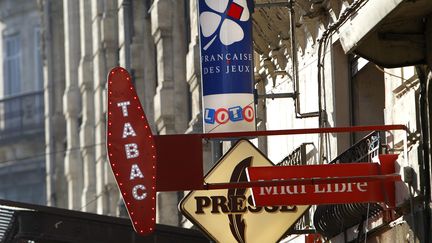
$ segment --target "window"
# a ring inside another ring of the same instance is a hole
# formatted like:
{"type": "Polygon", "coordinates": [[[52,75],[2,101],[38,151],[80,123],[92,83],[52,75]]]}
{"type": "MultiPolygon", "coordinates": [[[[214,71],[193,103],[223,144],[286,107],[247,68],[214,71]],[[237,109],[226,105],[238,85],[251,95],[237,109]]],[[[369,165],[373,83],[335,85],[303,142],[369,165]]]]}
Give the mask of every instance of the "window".
{"type": "Polygon", "coordinates": [[[36,26],[34,34],[35,42],[35,46],[34,50],[35,50],[34,54],[35,62],[35,78],[36,86],[35,90],[38,91],[43,89],[43,65],[41,49],[41,35],[40,28],[36,26]]]}
{"type": "Polygon", "coordinates": [[[20,93],[21,86],[20,88],[21,79],[21,54],[20,39],[18,34],[12,35],[4,37],[4,95],[8,96],[20,93]]]}
{"type": "Polygon", "coordinates": [[[20,37],[17,33],[13,35],[4,36],[4,45],[3,49],[4,57],[3,63],[4,71],[3,96],[5,98],[2,103],[3,105],[1,112],[4,120],[3,123],[5,130],[8,130],[13,127],[19,124],[20,118],[20,99],[10,98],[9,97],[19,94],[21,89],[21,54],[20,37]]]}
{"type": "MultiPolygon", "coordinates": [[[[34,29],[34,82],[35,82],[34,86],[34,90],[42,92],[44,83],[43,76],[43,63],[42,56],[41,30],[39,26],[34,29]]],[[[43,124],[44,114],[44,106],[43,93],[36,96],[33,104],[29,104],[27,107],[29,108],[27,114],[31,114],[31,116],[24,118],[32,124],[43,124]]]]}
{"type": "Polygon", "coordinates": [[[45,177],[46,173],[45,166],[45,161],[42,159],[21,160],[14,163],[0,163],[0,199],[4,199],[9,200],[22,202],[38,204],[42,205],[46,203],[46,190],[45,177]]]}

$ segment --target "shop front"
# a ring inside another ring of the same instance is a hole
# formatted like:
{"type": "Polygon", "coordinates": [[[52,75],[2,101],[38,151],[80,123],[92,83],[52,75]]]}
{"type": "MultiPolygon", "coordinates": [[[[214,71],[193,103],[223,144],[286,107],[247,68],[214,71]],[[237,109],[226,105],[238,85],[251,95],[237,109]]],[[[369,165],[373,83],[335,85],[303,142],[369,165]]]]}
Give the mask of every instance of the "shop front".
{"type": "Polygon", "coordinates": [[[186,243],[203,243],[210,241],[202,234],[196,230],[158,224],[153,234],[146,236],[139,236],[134,230],[128,218],[122,218],[100,215],[69,210],[36,205],[0,200],[0,243],[19,243],[17,242],[48,243],[116,243],[120,242],[125,243],[148,243],[152,242],[165,243],[175,242],[186,243]]]}

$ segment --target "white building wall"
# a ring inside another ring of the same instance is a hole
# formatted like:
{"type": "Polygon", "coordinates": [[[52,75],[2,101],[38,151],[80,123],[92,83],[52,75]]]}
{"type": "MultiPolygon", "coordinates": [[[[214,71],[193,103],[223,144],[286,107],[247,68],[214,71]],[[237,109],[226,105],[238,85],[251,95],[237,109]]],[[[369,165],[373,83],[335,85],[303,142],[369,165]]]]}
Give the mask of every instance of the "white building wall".
{"type": "Polygon", "coordinates": [[[96,174],[95,151],[95,136],[94,132],[95,120],[95,113],[93,89],[93,72],[92,57],[93,53],[92,38],[92,2],[85,0],[80,0],[79,4],[80,10],[80,43],[81,55],[78,72],[78,79],[80,92],[82,103],[82,121],[79,132],[80,140],[80,150],[83,162],[83,189],[81,199],[82,210],[89,212],[96,212],[97,203],[96,202],[96,174]]]}
{"type": "Polygon", "coordinates": [[[405,180],[404,171],[404,167],[411,167],[415,173],[413,185],[412,189],[408,188],[407,184],[398,182],[396,196],[397,204],[407,203],[410,195],[409,190],[415,195],[419,195],[420,191],[420,160],[419,154],[422,150],[420,146],[420,136],[421,128],[418,120],[419,98],[419,93],[420,86],[418,78],[415,73],[415,67],[403,67],[405,68],[385,69],[385,79],[386,99],[385,120],[387,124],[402,124],[407,126],[411,134],[408,134],[409,140],[405,132],[396,132],[389,134],[387,138],[390,144],[394,148],[396,153],[399,153],[397,172],[401,174],[405,180]],[[404,149],[407,150],[407,157],[404,153],[404,149]],[[406,147],[403,146],[406,141],[408,143],[406,147]]]}
{"type": "Polygon", "coordinates": [[[81,112],[81,101],[80,92],[78,84],[78,71],[81,54],[80,35],[79,0],[72,1],[63,1],[64,15],[65,45],[64,44],[65,54],[65,71],[66,85],[63,97],[63,110],[66,121],[66,128],[67,144],[65,156],[65,174],[68,185],[68,209],[82,210],[81,199],[83,188],[83,163],[81,154],[79,149],[80,145],[78,118],[81,112]]]}
{"type": "Polygon", "coordinates": [[[67,208],[67,186],[64,171],[64,154],[60,151],[64,151],[64,140],[66,136],[65,124],[65,119],[63,113],[63,96],[65,85],[64,66],[65,68],[64,43],[63,6],[61,1],[55,1],[45,0],[42,5],[43,13],[42,17],[43,21],[43,42],[45,46],[44,53],[45,57],[44,74],[45,118],[45,151],[47,155],[46,159],[47,181],[47,205],[67,208]],[[57,20],[52,22],[52,19],[57,20]]]}
{"type": "MultiPolygon", "coordinates": [[[[151,9],[152,33],[156,49],[157,71],[157,81],[156,94],[154,98],[154,116],[157,133],[162,134],[168,134],[185,133],[188,127],[189,121],[187,117],[188,111],[187,95],[188,89],[186,79],[186,50],[187,46],[185,32],[185,28],[184,1],[155,0],[151,9]]],[[[157,222],[172,225],[180,225],[181,221],[181,216],[178,211],[177,207],[179,199],[179,192],[165,192],[158,194],[158,204],[157,211],[158,217],[157,222]]]]}
{"type": "Polygon", "coordinates": [[[96,183],[96,187],[98,207],[97,206],[98,213],[112,215],[116,215],[119,199],[119,192],[113,176],[107,161],[105,144],[106,140],[106,77],[109,70],[118,65],[118,13],[116,1],[93,1],[92,9],[93,13],[93,61],[94,75],[93,80],[94,84],[95,120],[95,144],[97,144],[95,153],[96,155],[96,175],[97,179],[96,183]]]}
{"type": "MultiPolygon", "coordinates": [[[[300,113],[318,112],[318,96],[317,65],[317,57],[313,54],[317,51],[310,45],[306,46],[307,54],[302,55],[299,51],[299,71],[298,75],[299,79],[299,86],[295,92],[292,77],[292,61],[290,60],[285,70],[289,75],[278,75],[274,82],[271,76],[267,76],[266,94],[291,93],[298,92],[298,98],[300,102],[300,113]]],[[[273,130],[313,128],[318,128],[318,117],[300,118],[296,118],[295,100],[291,98],[272,99],[268,98],[266,102],[267,123],[266,130],[273,130]]],[[[267,138],[268,144],[268,153],[269,159],[275,163],[280,162],[286,156],[303,143],[313,143],[308,148],[317,152],[319,147],[319,141],[317,133],[306,135],[270,136],[267,138]]],[[[318,163],[317,157],[314,156],[313,163],[318,163]]]]}

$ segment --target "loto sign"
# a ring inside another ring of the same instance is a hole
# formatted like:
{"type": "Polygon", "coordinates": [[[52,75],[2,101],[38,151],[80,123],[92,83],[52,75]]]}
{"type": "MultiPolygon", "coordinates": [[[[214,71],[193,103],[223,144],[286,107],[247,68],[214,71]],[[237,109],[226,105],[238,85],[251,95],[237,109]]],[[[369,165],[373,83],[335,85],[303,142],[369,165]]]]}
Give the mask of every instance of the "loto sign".
{"type": "Polygon", "coordinates": [[[203,122],[205,133],[249,131],[255,131],[255,116],[253,86],[254,88],[253,67],[252,22],[253,0],[211,1],[207,0],[198,0],[199,13],[201,68],[203,103],[203,122]]]}

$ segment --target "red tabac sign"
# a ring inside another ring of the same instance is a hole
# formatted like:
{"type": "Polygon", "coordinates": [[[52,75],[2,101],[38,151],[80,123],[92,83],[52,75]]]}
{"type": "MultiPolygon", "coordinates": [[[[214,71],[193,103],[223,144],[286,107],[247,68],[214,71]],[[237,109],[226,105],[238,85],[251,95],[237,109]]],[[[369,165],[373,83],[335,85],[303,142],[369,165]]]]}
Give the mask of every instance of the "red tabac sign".
{"type": "Polygon", "coordinates": [[[358,163],[336,164],[297,166],[261,167],[248,167],[248,176],[250,181],[274,181],[276,185],[257,187],[253,187],[252,192],[255,204],[259,206],[270,205],[299,205],[322,204],[333,204],[367,202],[386,202],[390,205],[394,205],[394,185],[393,181],[400,179],[400,175],[394,175],[394,163],[398,155],[385,155],[380,157],[380,163],[358,163]],[[275,182],[279,181],[288,180],[293,183],[285,184],[275,182]],[[299,180],[297,184],[295,180],[299,180]]]}
{"type": "Polygon", "coordinates": [[[131,78],[125,69],[118,67],[111,70],[108,76],[108,99],[107,130],[107,148],[110,164],[133,225],[136,232],[144,235],[153,232],[155,227],[156,197],[156,151],[154,139],[139,100],[135,90],[131,82],[131,78]]]}

